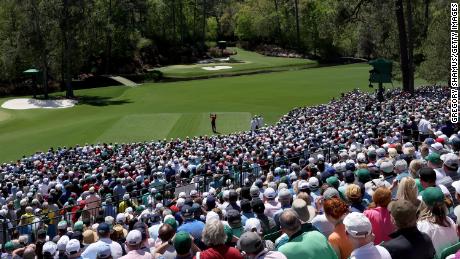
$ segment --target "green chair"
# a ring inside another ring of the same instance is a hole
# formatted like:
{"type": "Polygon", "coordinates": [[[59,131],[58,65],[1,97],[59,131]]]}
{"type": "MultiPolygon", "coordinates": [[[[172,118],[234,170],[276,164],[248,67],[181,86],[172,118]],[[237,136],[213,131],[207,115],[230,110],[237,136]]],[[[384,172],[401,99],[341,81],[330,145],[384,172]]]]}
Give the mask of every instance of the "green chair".
{"type": "Polygon", "coordinates": [[[458,251],[460,250],[460,242],[459,242],[455,244],[442,250],[442,252],[438,255],[436,255],[435,259],[444,259],[448,256],[454,254],[458,251]]]}

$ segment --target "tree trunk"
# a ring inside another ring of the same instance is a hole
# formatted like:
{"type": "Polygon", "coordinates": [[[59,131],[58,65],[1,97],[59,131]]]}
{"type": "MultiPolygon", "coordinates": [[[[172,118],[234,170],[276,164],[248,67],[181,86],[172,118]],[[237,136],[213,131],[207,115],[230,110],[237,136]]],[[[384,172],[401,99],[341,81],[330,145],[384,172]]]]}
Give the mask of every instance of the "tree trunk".
{"type": "Polygon", "coordinates": [[[276,36],[276,40],[277,38],[280,42],[277,43],[280,43],[281,41],[282,37],[281,32],[281,27],[279,13],[279,9],[278,0],[274,0],[274,4],[276,16],[275,24],[276,22],[276,27],[275,31],[277,35],[276,36]]]}
{"type": "Polygon", "coordinates": [[[66,97],[69,98],[73,98],[74,96],[71,82],[70,61],[70,56],[71,48],[70,50],[69,27],[69,6],[68,0],[64,0],[63,3],[63,13],[64,11],[63,18],[62,32],[63,36],[63,46],[64,54],[63,58],[64,66],[64,79],[66,87],[66,97]]]}
{"type": "Polygon", "coordinates": [[[430,0],[424,0],[424,24],[425,22],[424,26],[423,37],[426,37],[428,31],[429,21],[429,10],[430,0]]]}
{"type": "Polygon", "coordinates": [[[408,54],[409,72],[409,76],[408,74],[409,80],[409,89],[411,89],[411,94],[414,90],[414,77],[415,69],[413,57],[414,47],[414,43],[413,22],[413,13],[412,0],[406,0],[406,13],[407,17],[408,49],[408,54]]]}
{"type": "Polygon", "coordinates": [[[207,24],[206,9],[207,1],[205,0],[203,0],[202,13],[203,18],[202,31],[202,46],[206,45],[205,44],[206,32],[206,22],[207,24]]]}
{"type": "Polygon", "coordinates": [[[409,76],[410,72],[408,54],[407,38],[406,33],[403,4],[403,0],[395,0],[395,11],[398,27],[399,36],[400,54],[400,58],[401,68],[403,83],[403,90],[411,93],[414,91],[410,87],[410,80],[409,76]]]}
{"type": "Polygon", "coordinates": [[[112,0],[109,0],[108,14],[107,21],[106,40],[106,51],[105,74],[109,74],[111,69],[111,65],[112,45],[112,35],[111,26],[110,26],[112,23],[112,0]]]}
{"type": "Polygon", "coordinates": [[[296,46],[299,51],[300,49],[300,28],[299,15],[298,4],[298,0],[294,0],[295,4],[295,10],[296,28],[296,36],[297,46],[296,46]]]}

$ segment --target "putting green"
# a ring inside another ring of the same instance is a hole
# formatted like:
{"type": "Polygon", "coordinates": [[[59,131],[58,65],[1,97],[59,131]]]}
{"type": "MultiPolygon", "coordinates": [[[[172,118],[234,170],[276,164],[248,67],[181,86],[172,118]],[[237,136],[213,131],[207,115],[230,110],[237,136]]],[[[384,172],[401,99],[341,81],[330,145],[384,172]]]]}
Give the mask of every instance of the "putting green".
{"type": "MultiPolygon", "coordinates": [[[[250,117],[257,114],[263,115],[265,123],[272,124],[294,107],[319,104],[324,103],[346,91],[358,88],[368,91],[369,67],[366,63],[340,66],[317,68],[304,70],[255,75],[169,83],[158,83],[144,84],[136,88],[119,86],[74,91],[80,100],[75,107],[64,109],[6,110],[0,108],[0,129],[0,161],[8,161],[19,158],[23,155],[30,155],[39,150],[45,151],[50,147],[69,146],[79,144],[103,142],[128,142],[211,134],[209,113],[218,113],[217,129],[222,135],[250,129],[250,117]]],[[[0,99],[0,104],[9,99],[0,99]]],[[[54,95],[63,95],[66,93],[58,93],[54,95]]]]}

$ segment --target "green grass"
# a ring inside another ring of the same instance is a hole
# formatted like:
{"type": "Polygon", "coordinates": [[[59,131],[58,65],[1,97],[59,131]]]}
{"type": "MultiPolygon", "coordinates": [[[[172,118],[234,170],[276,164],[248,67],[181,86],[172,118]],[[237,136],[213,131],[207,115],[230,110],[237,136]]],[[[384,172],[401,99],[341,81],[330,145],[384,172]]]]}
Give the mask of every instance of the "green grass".
{"type": "Polygon", "coordinates": [[[257,53],[248,51],[238,48],[231,48],[237,51],[236,55],[230,57],[243,63],[222,63],[204,64],[182,65],[174,65],[160,68],[159,70],[168,78],[183,78],[198,77],[218,75],[233,75],[237,74],[269,70],[272,71],[277,71],[308,67],[312,67],[317,66],[317,62],[312,60],[296,58],[269,57],[257,53]],[[208,71],[201,68],[203,67],[216,66],[219,65],[231,66],[233,68],[224,70],[212,71],[208,71]]]}
{"type": "MultiPolygon", "coordinates": [[[[133,88],[120,86],[81,90],[74,93],[82,99],[80,104],[73,108],[52,110],[48,109],[20,110],[6,110],[0,107],[0,161],[8,161],[19,158],[23,155],[29,155],[38,150],[46,151],[48,147],[103,142],[129,142],[211,134],[209,112],[218,113],[217,126],[218,132],[226,134],[249,129],[249,119],[256,114],[263,115],[266,123],[276,123],[283,114],[295,107],[325,103],[342,92],[357,88],[368,90],[368,74],[369,66],[365,64],[349,65],[255,75],[169,83],[152,83],[133,88]]],[[[7,99],[0,99],[0,104],[7,99]]]]}

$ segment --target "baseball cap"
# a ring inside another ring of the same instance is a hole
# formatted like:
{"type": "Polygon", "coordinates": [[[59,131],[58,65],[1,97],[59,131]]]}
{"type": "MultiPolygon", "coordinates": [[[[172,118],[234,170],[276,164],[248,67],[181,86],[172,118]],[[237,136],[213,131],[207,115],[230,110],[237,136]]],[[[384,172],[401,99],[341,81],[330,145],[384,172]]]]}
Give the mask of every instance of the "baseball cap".
{"type": "Polygon", "coordinates": [[[65,251],[66,249],[67,244],[69,241],[69,237],[66,235],[62,235],[64,236],[61,236],[57,243],[57,249],[60,251],[65,251]]]}
{"type": "Polygon", "coordinates": [[[319,186],[319,182],[318,178],[314,177],[310,177],[308,181],[309,188],[311,188],[313,190],[318,188],[319,186]]]}
{"type": "MultiPolygon", "coordinates": [[[[54,242],[50,241],[48,241],[43,245],[42,252],[43,254],[48,253],[51,255],[53,255],[55,254],[57,250],[57,246],[54,242]]],[[[11,242],[9,242],[5,245],[5,249],[8,251],[9,249],[8,244],[11,243],[12,246],[13,244],[13,250],[14,248],[14,244],[11,242]]]]}
{"type": "Polygon", "coordinates": [[[278,194],[278,200],[289,200],[291,197],[292,196],[289,190],[284,188],[285,189],[281,189],[278,194]]]}
{"type": "Polygon", "coordinates": [[[58,229],[61,230],[66,230],[67,228],[67,222],[63,220],[64,221],[60,221],[58,224],[58,229]]]}
{"type": "Polygon", "coordinates": [[[307,190],[309,189],[309,185],[308,181],[304,180],[301,180],[298,185],[298,189],[301,191],[307,190]]]}
{"type": "Polygon", "coordinates": [[[73,230],[76,231],[83,231],[84,225],[83,221],[77,221],[74,225],[73,230]]]}
{"type": "Polygon", "coordinates": [[[129,232],[126,238],[126,241],[128,245],[137,245],[141,243],[142,239],[142,235],[140,231],[136,229],[134,229],[129,232]]]}
{"type": "Polygon", "coordinates": [[[173,243],[175,249],[178,255],[180,255],[185,254],[189,252],[192,244],[192,241],[189,233],[184,231],[179,231],[181,232],[176,233],[173,243]]]}
{"type": "Polygon", "coordinates": [[[380,170],[385,173],[389,173],[393,172],[394,166],[392,162],[388,161],[385,161],[381,162],[381,163],[379,167],[380,170]]]}
{"type": "Polygon", "coordinates": [[[352,212],[345,217],[343,222],[345,226],[346,232],[351,236],[357,238],[362,238],[372,233],[372,227],[371,223],[367,217],[364,214],[356,212],[352,212]]]}
{"type": "Polygon", "coordinates": [[[119,224],[124,224],[126,220],[126,215],[123,213],[118,213],[116,217],[116,223],[119,224]]]}
{"type": "Polygon", "coordinates": [[[454,188],[456,192],[456,193],[460,195],[460,180],[456,181],[455,181],[451,184],[454,188]]]}
{"type": "Polygon", "coordinates": [[[99,224],[97,228],[97,233],[101,235],[104,235],[110,233],[110,227],[107,223],[103,222],[99,224]]]}
{"type": "Polygon", "coordinates": [[[251,232],[255,231],[260,234],[262,233],[262,229],[261,224],[259,219],[255,218],[249,218],[251,219],[247,219],[244,227],[244,231],[246,232],[250,231],[251,232]]]}
{"type": "Polygon", "coordinates": [[[248,254],[252,254],[256,253],[260,251],[264,248],[264,245],[259,235],[259,234],[252,232],[245,232],[245,233],[241,235],[238,241],[237,245],[238,249],[247,253],[248,254]]]}
{"type": "Polygon", "coordinates": [[[73,254],[78,253],[80,250],[80,242],[76,239],[70,239],[66,246],[66,253],[70,255],[73,254]]]}
{"type": "Polygon", "coordinates": [[[434,152],[425,157],[425,161],[426,160],[432,163],[437,164],[441,163],[442,161],[439,154],[434,152]]]}
{"type": "Polygon", "coordinates": [[[358,178],[359,182],[364,183],[365,183],[371,180],[371,176],[369,170],[367,169],[358,169],[355,173],[358,178]]]}
{"type": "Polygon", "coordinates": [[[340,196],[340,195],[337,189],[336,189],[332,187],[328,187],[324,192],[323,194],[323,198],[326,200],[331,199],[334,197],[339,198],[340,196]]]}
{"type": "Polygon", "coordinates": [[[440,157],[443,162],[445,166],[454,170],[457,170],[459,165],[459,160],[458,156],[452,153],[448,153],[448,154],[443,155],[440,157]]]}
{"type": "Polygon", "coordinates": [[[232,210],[227,211],[227,220],[230,226],[235,227],[239,227],[239,226],[241,223],[241,217],[240,213],[236,210],[230,209],[232,210]]]}
{"type": "Polygon", "coordinates": [[[148,226],[143,222],[139,221],[137,222],[133,225],[133,229],[138,230],[141,232],[142,238],[142,239],[146,239],[147,237],[147,230],[148,226]]]}
{"type": "Polygon", "coordinates": [[[183,205],[181,209],[181,215],[184,217],[191,217],[192,215],[192,210],[191,206],[187,205],[183,205]]]}
{"type": "Polygon", "coordinates": [[[328,177],[326,180],[327,184],[330,184],[328,185],[335,187],[333,188],[338,188],[340,184],[340,183],[339,179],[335,176],[330,176],[332,177],[328,177]]]}
{"type": "Polygon", "coordinates": [[[253,185],[253,186],[250,187],[250,196],[253,197],[259,197],[260,193],[260,192],[258,187],[253,185]]]}
{"type": "Polygon", "coordinates": [[[97,258],[100,259],[105,259],[110,257],[111,255],[110,245],[106,244],[101,244],[97,251],[97,258]]]}
{"type": "Polygon", "coordinates": [[[435,205],[437,203],[443,202],[444,200],[444,195],[442,191],[439,187],[427,187],[422,193],[422,198],[426,205],[431,206],[435,205]]]}
{"type": "Polygon", "coordinates": [[[264,193],[264,196],[269,199],[274,199],[276,197],[276,193],[274,189],[272,188],[267,188],[264,193]]]}
{"type": "Polygon", "coordinates": [[[308,208],[307,204],[304,200],[300,199],[295,199],[292,204],[292,209],[299,215],[299,219],[304,222],[306,222],[308,221],[310,217],[308,208]]]}
{"type": "Polygon", "coordinates": [[[165,220],[164,223],[170,225],[172,227],[173,227],[174,230],[177,230],[177,221],[173,218],[169,218],[165,220]]]}

